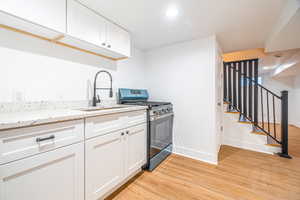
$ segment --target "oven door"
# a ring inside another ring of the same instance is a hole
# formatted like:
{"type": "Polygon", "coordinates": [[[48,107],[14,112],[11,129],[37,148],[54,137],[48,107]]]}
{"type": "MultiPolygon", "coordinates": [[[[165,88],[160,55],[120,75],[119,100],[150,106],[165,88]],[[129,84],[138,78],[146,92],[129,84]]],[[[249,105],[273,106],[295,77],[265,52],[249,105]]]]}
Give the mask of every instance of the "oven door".
{"type": "Polygon", "coordinates": [[[150,159],[172,144],[173,136],[172,132],[173,130],[173,121],[174,115],[173,113],[169,113],[162,116],[156,117],[150,117],[150,144],[149,155],[150,159]]]}

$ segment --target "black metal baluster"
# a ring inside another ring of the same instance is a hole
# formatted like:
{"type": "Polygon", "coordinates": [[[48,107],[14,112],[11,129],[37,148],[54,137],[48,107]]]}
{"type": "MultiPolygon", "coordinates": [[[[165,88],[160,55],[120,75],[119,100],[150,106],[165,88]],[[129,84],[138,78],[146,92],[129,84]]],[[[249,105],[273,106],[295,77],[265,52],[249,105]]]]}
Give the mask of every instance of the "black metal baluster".
{"type": "Polygon", "coordinates": [[[231,78],[232,76],[231,63],[227,63],[228,73],[228,93],[229,97],[228,98],[230,105],[232,104],[232,78],[231,78]]]}
{"type": "Polygon", "coordinates": [[[234,62],[232,66],[233,67],[232,72],[233,70],[233,106],[236,111],[237,105],[237,89],[236,85],[237,87],[236,82],[236,62],[234,62]]]}
{"type": "Polygon", "coordinates": [[[241,114],[242,112],[242,98],[241,94],[242,96],[241,91],[242,93],[241,86],[241,62],[239,62],[237,63],[238,77],[238,109],[241,114]]]}
{"type": "Polygon", "coordinates": [[[270,121],[269,117],[270,119],[269,114],[269,92],[267,91],[266,95],[267,93],[267,114],[268,128],[268,132],[270,135],[270,121]]]}
{"type": "Polygon", "coordinates": [[[261,109],[262,111],[261,110],[262,116],[262,127],[264,130],[264,112],[263,99],[263,89],[262,86],[260,92],[261,90],[261,109]]]}
{"type": "Polygon", "coordinates": [[[253,82],[252,84],[253,77],[252,73],[253,69],[252,71],[253,68],[252,61],[248,61],[249,64],[248,65],[249,71],[248,72],[249,76],[248,74],[249,80],[248,78],[249,84],[249,102],[248,100],[249,104],[248,102],[249,106],[248,110],[249,120],[250,118],[252,122],[252,86],[253,82]]]}
{"type": "Polygon", "coordinates": [[[258,123],[258,60],[257,58],[254,62],[254,125],[257,125],[258,123]]]}
{"type": "Polygon", "coordinates": [[[223,82],[224,80],[223,85],[223,90],[224,88],[223,95],[224,101],[227,102],[227,67],[225,61],[223,64],[223,82]]]}
{"type": "Polygon", "coordinates": [[[273,121],[274,125],[273,123],[274,132],[274,136],[277,140],[276,133],[276,120],[275,105],[275,96],[273,95],[272,94],[273,98],[273,121]]]}
{"type": "Polygon", "coordinates": [[[243,63],[243,70],[244,68],[243,73],[244,77],[243,78],[243,113],[246,118],[247,114],[247,63],[245,60],[243,63]]]}

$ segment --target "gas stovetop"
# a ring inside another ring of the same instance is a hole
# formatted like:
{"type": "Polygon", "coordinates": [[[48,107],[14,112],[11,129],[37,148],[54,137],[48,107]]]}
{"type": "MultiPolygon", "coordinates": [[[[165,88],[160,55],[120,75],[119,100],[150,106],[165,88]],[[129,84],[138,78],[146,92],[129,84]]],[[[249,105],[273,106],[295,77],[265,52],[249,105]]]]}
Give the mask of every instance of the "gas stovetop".
{"type": "Polygon", "coordinates": [[[145,101],[138,101],[136,102],[123,102],[123,104],[132,105],[148,106],[151,110],[151,108],[160,106],[169,105],[172,103],[168,102],[161,102],[145,101]]]}
{"type": "Polygon", "coordinates": [[[167,113],[172,112],[172,104],[169,102],[164,102],[148,101],[149,97],[148,90],[130,89],[120,88],[118,98],[119,96],[119,103],[121,104],[134,105],[147,106],[149,111],[150,111],[150,114],[163,114],[167,113]]]}

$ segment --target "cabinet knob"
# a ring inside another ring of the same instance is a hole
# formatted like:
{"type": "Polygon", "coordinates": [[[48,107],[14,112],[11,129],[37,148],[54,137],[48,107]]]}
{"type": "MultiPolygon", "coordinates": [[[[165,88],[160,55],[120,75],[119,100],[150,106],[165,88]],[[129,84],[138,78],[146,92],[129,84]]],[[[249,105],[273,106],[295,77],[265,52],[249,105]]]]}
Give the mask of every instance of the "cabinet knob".
{"type": "Polygon", "coordinates": [[[107,45],[108,48],[111,48],[111,45],[107,45]]]}
{"type": "Polygon", "coordinates": [[[126,134],[129,134],[129,131],[126,131],[126,134]]]}
{"type": "Polygon", "coordinates": [[[122,131],[121,136],[124,136],[124,132],[123,133],[122,131]]]}
{"type": "Polygon", "coordinates": [[[102,43],[103,46],[107,45],[105,44],[107,43],[102,43]]]}

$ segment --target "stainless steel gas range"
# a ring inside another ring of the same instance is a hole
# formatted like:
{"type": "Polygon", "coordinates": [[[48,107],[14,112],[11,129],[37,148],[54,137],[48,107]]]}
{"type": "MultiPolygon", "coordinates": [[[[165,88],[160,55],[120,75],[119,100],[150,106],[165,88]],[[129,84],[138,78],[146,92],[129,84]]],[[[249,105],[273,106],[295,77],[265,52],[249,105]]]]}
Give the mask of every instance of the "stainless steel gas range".
{"type": "Polygon", "coordinates": [[[148,106],[148,126],[147,149],[147,163],[145,169],[152,171],[154,169],[168,156],[172,153],[173,129],[173,120],[174,116],[172,103],[168,102],[158,102],[148,101],[149,96],[147,90],[128,89],[122,88],[119,91],[119,104],[135,105],[148,106]]]}

